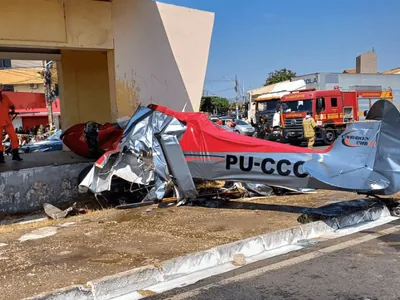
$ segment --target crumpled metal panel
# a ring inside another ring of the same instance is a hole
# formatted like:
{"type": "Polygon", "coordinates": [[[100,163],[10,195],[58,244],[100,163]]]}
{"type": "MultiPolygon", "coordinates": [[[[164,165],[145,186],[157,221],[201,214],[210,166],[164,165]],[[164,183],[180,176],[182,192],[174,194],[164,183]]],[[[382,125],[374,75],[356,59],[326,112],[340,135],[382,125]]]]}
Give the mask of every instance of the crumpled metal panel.
{"type": "Polygon", "coordinates": [[[263,184],[251,183],[244,183],[242,184],[245,189],[253,193],[263,196],[269,196],[273,193],[273,189],[267,185],[263,184]]]}
{"type": "Polygon", "coordinates": [[[90,172],[80,185],[88,187],[93,193],[99,193],[110,189],[112,177],[117,176],[127,181],[141,185],[147,185],[155,181],[158,185],[155,190],[157,197],[163,197],[163,182],[169,180],[169,174],[165,159],[161,148],[157,140],[153,138],[154,130],[165,127],[172,118],[169,116],[160,114],[156,115],[152,110],[140,106],[129,122],[125,130],[118,149],[115,153],[110,153],[104,156],[105,160],[102,164],[102,168],[94,166],[94,170],[90,172]],[[160,176],[163,180],[157,180],[156,176],[160,176]]]}
{"type": "Polygon", "coordinates": [[[177,137],[172,135],[162,134],[160,141],[165,152],[168,164],[171,170],[173,176],[176,181],[177,186],[180,192],[181,197],[185,199],[195,199],[198,195],[195,184],[194,184],[191,173],[188,167],[177,137]]]}
{"type": "Polygon", "coordinates": [[[81,191],[85,186],[95,193],[99,193],[110,189],[113,176],[119,177],[129,182],[145,186],[150,186],[150,190],[146,197],[143,201],[152,201],[163,198],[172,179],[170,175],[171,169],[179,185],[180,195],[191,199],[197,196],[197,192],[195,187],[178,141],[187,128],[176,119],[160,112],[154,111],[140,106],[128,123],[123,135],[118,149],[105,155],[103,161],[92,169],[80,185],[81,191]],[[168,154],[170,164],[166,161],[165,154],[168,154]],[[161,140],[164,144],[164,150],[160,142],[161,140]],[[160,140],[156,138],[160,136],[160,140]]]}
{"type": "Polygon", "coordinates": [[[123,135],[119,148],[119,152],[113,153],[106,156],[101,168],[94,166],[94,172],[90,173],[81,184],[87,187],[96,194],[110,189],[112,177],[117,176],[129,182],[144,185],[148,185],[154,180],[155,174],[155,169],[153,165],[152,154],[152,126],[151,121],[152,111],[146,108],[139,108],[129,123],[123,135]],[[128,130],[131,134],[126,134],[128,130]],[[89,175],[92,175],[91,179],[89,175]]]}

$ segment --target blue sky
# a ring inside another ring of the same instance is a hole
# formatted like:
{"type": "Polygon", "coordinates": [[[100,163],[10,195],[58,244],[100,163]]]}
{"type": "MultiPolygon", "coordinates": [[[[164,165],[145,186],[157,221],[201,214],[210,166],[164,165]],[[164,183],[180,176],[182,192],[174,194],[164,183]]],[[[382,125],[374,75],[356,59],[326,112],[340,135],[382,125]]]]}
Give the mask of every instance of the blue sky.
{"type": "Polygon", "coordinates": [[[213,93],[230,98],[235,97],[232,83],[224,81],[224,77],[233,78],[237,74],[240,82],[244,81],[244,90],[261,86],[270,72],[276,69],[288,68],[300,75],[317,72],[340,72],[348,68],[355,68],[355,57],[374,48],[378,55],[378,70],[383,71],[400,66],[400,25],[398,21],[400,13],[400,0],[338,0],[334,1],[300,0],[275,1],[261,0],[161,0],[162,2],[215,12],[215,21],[210,54],[205,85],[205,89],[213,93]]]}

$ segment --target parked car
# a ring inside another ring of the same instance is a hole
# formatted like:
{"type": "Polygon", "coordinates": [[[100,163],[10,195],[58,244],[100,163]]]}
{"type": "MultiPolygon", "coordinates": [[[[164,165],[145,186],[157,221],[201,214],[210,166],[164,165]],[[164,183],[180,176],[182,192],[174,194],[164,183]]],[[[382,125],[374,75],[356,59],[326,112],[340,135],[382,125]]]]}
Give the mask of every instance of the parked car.
{"type": "Polygon", "coordinates": [[[30,143],[20,148],[20,152],[24,153],[41,152],[45,152],[62,151],[63,147],[63,143],[60,137],[62,133],[62,130],[57,130],[54,134],[50,136],[46,139],[41,141],[30,143]]]}
{"type": "MultiPolygon", "coordinates": [[[[233,131],[243,135],[249,136],[253,136],[253,135],[255,132],[255,130],[253,126],[247,122],[243,120],[237,119],[236,121],[235,119],[236,125],[233,129],[233,131]]],[[[220,119],[222,120],[224,127],[227,122],[232,120],[232,118],[225,117],[220,119]]]]}
{"type": "Polygon", "coordinates": [[[214,123],[218,121],[216,120],[220,119],[216,116],[212,116],[208,119],[210,119],[210,121],[214,122],[214,123]]]}

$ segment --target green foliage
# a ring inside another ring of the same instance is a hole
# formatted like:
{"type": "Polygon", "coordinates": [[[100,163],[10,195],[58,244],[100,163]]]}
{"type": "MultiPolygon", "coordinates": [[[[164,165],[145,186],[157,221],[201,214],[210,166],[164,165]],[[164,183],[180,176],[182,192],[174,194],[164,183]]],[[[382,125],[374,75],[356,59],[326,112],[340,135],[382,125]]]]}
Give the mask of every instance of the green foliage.
{"type": "Polygon", "coordinates": [[[229,109],[230,103],[228,99],[220,97],[214,96],[203,96],[201,100],[200,109],[200,111],[205,112],[207,112],[212,113],[216,108],[219,112],[223,111],[227,111],[229,109]]]}
{"type": "Polygon", "coordinates": [[[296,73],[292,71],[285,68],[282,68],[284,69],[274,71],[269,73],[268,77],[266,80],[265,86],[271,84],[277,83],[292,79],[292,78],[296,76],[296,73]]]}

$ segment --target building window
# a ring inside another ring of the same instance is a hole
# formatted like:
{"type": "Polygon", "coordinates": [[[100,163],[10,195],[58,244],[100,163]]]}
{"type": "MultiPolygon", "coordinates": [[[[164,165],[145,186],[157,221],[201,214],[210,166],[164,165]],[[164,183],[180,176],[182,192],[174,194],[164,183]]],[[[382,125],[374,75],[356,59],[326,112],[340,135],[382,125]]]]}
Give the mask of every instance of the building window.
{"type": "Polygon", "coordinates": [[[333,107],[337,107],[338,105],[338,103],[337,98],[331,98],[331,106],[333,107]]]}
{"type": "Polygon", "coordinates": [[[9,91],[14,92],[14,86],[12,85],[0,85],[0,88],[4,91],[9,91]]]}
{"type": "Polygon", "coordinates": [[[2,59],[4,60],[0,60],[0,69],[12,68],[11,67],[11,60],[9,59],[2,59]]]}

